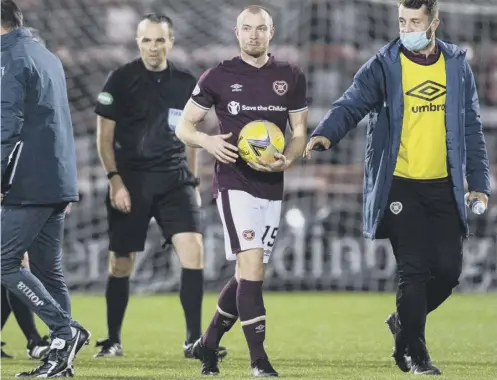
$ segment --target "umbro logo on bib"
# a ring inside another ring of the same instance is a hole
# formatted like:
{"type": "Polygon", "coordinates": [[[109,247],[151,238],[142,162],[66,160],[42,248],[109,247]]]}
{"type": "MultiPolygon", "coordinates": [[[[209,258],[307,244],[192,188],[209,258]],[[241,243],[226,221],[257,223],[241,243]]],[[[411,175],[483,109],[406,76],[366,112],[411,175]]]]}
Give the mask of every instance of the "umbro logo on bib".
{"type": "Polygon", "coordinates": [[[392,202],[390,205],[390,210],[393,214],[397,215],[398,214],[402,211],[403,207],[403,206],[401,202],[392,202]]]}
{"type": "Polygon", "coordinates": [[[446,86],[443,85],[430,80],[427,80],[418,85],[406,92],[406,95],[418,98],[419,99],[424,100],[428,102],[431,102],[446,94],[446,86]]]}
{"type": "Polygon", "coordinates": [[[427,80],[407,91],[405,95],[412,97],[422,100],[423,102],[418,101],[412,105],[411,110],[414,113],[422,113],[445,112],[445,103],[444,99],[440,99],[438,102],[434,103],[433,102],[446,94],[446,86],[443,85],[430,80],[427,80]]]}

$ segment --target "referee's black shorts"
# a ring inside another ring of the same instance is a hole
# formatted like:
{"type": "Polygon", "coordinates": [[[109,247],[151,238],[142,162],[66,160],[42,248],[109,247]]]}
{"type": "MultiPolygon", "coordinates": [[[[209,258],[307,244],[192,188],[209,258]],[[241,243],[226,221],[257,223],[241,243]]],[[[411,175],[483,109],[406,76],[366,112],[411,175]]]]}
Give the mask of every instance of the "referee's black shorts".
{"type": "Polygon", "coordinates": [[[200,212],[197,202],[194,182],[189,172],[183,169],[166,172],[147,172],[129,171],[120,173],[131,199],[131,212],[127,214],[121,212],[111,207],[109,193],[107,196],[106,203],[108,214],[109,240],[109,250],[123,255],[131,252],[144,251],[145,243],[150,219],[154,218],[161,229],[163,236],[168,243],[175,234],[187,232],[201,233],[201,221],[200,212]]]}

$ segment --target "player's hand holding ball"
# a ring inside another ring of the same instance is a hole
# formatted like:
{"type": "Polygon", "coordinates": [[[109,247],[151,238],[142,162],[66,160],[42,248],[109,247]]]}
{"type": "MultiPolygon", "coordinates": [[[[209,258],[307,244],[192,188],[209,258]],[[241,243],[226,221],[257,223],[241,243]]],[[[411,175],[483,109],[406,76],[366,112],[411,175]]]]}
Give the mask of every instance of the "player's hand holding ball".
{"type": "Polygon", "coordinates": [[[231,144],[226,141],[232,136],[232,133],[227,133],[229,134],[208,136],[206,141],[202,146],[219,161],[226,164],[234,163],[238,157],[237,153],[238,149],[237,147],[231,144]]]}
{"type": "Polygon", "coordinates": [[[280,172],[284,171],[288,168],[289,164],[288,160],[284,155],[280,153],[276,153],[273,157],[274,158],[273,162],[268,162],[262,159],[258,158],[256,162],[248,162],[248,165],[253,169],[258,171],[267,172],[280,172]]]}
{"type": "Polygon", "coordinates": [[[240,157],[254,170],[265,172],[280,172],[286,170],[289,164],[287,158],[282,154],[285,146],[285,139],[283,133],[280,128],[273,123],[265,120],[257,120],[249,123],[240,131],[238,142],[238,146],[240,157]]]}

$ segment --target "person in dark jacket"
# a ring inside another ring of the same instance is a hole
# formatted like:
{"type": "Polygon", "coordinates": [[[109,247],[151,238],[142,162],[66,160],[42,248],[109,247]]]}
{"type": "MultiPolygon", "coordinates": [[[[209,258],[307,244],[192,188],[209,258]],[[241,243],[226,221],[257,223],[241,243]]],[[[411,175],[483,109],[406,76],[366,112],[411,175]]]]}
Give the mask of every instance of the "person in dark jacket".
{"type": "Polygon", "coordinates": [[[42,377],[53,377],[71,371],[75,354],[88,341],[90,333],[71,319],[69,295],[61,267],[61,245],[63,234],[65,211],[68,203],[78,201],[78,193],[74,139],[66,89],[65,75],[60,61],[38,42],[34,41],[30,32],[22,26],[22,13],[12,0],[1,0],[1,181],[2,202],[1,219],[1,284],[21,300],[48,325],[52,334],[52,342],[49,354],[39,367],[27,374],[42,377]],[[29,251],[31,272],[20,266],[25,251],[29,251]]]}
{"type": "MultiPolygon", "coordinates": [[[[1,286],[1,322],[2,330],[12,311],[17,321],[27,340],[27,353],[29,358],[36,359],[40,359],[45,356],[49,349],[50,343],[47,336],[42,337],[37,329],[34,318],[34,313],[20,300],[14,295],[6,290],[5,286],[1,286]]],[[[44,45],[44,41],[41,37],[38,30],[31,27],[26,28],[32,33],[33,39],[44,45]]],[[[29,269],[29,263],[27,253],[22,261],[22,266],[29,269]]],[[[14,358],[3,351],[3,346],[6,344],[2,341],[1,358],[14,358]]]]}
{"type": "Polygon", "coordinates": [[[399,281],[397,295],[397,312],[389,316],[387,323],[395,338],[394,359],[401,370],[421,374],[439,375],[441,371],[432,364],[426,347],[425,334],[426,317],[447,299],[458,282],[462,267],[462,239],[468,236],[467,212],[465,207],[464,178],[468,182],[469,199],[477,199],[486,206],[490,192],[489,164],[480,116],[479,103],[474,77],[464,51],[457,46],[435,38],[435,31],[439,24],[438,0],[399,0],[399,13],[400,37],[383,48],[358,71],[351,86],[340,99],[334,102],[329,112],[313,133],[304,155],[309,159],[312,150],[325,150],[336,144],[369,113],[365,162],[364,189],[364,234],[366,238],[389,238],[396,258],[399,281]]]}

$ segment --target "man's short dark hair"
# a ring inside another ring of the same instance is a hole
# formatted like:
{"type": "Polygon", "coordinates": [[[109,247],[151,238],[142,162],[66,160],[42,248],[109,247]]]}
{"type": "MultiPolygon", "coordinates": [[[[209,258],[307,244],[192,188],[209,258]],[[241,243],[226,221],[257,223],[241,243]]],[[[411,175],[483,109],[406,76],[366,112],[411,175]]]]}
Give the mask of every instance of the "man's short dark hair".
{"type": "Polygon", "coordinates": [[[439,4],[438,0],[398,0],[399,6],[402,5],[407,8],[412,9],[420,9],[424,5],[426,8],[426,12],[430,20],[433,20],[437,16],[439,9],[439,4]]]}
{"type": "Polygon", "coordinates": [[[23,16],[21,11],[15,3],[11,0],[1,0],[1,24],[2,28],[8,30],[20,27],[23,25],[23,16]]]}
{"type": "Polygon", "coordinates": [[[171,18],[163,14],[152,12],[153,13],[149,13],[145,14],[142,18],[142,22],[144,20],[148,20],[155,23],[167,23],[171,35],[173,35],[174,26],[173,22],[171,18]]]}

